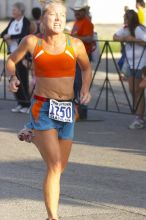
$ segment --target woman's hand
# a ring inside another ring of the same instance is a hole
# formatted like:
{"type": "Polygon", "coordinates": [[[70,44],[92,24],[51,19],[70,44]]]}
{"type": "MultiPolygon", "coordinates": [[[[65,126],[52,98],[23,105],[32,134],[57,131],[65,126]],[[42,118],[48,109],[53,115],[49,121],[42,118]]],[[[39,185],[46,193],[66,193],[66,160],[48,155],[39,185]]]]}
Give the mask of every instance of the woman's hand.
{"type": "Polygon", "coordinates": [[[20,82],[15,75],[9,82],[9,89],[10,91],[15,93],[16,92],[17,92],[19,88],[20,82]]]}
{"type": "Polygon", "coordinates": [[[6,34],[5,34],[3,38],[5,39],[3,40],[7,40],[10,39],[10,35],[6,34]]]}
{"type": "Polygon", "coordinates": [[[85,105],[89,103],[91,99],[91,95],[89,91],[87,91],[87,92],[81,89],[80,96],[80,104],[85,104],[85,105]]]}
{"type": "Polygon", "coordinates": [[[131,42],[137,41],[136,40],[136,38],[134,36],[130,35],[125,37],[124,36],[124,41],[131,42]]]}

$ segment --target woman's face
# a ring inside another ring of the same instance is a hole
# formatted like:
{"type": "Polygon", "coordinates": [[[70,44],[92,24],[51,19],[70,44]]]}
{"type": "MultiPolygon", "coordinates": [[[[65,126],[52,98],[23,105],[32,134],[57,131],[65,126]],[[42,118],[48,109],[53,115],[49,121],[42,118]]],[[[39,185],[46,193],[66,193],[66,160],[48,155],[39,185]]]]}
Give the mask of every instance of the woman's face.
{"type": "Polygon", "coordinates": [[[22,12],[15,6],[13,6],[12,11],[12,17],[16,19],[22,16],[22,12]]]}
{"type": "Polygon", "coordinates": [[[47,10],[44,14],[42,20],[43,18],[43,22],[45,30],[48,32],[57,34],[63,32],[64,28],[65,28],[66,20],[66,10],[64,6],[57,4],[51,4],[53,5],[49,5],[49,8],[48,6],[47,10]]]}

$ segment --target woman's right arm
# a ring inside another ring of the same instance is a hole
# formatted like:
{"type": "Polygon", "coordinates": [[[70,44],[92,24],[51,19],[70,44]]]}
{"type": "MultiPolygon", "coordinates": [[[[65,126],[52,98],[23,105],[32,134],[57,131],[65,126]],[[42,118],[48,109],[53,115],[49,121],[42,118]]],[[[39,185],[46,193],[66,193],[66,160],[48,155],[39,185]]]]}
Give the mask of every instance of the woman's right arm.
{"type": "Polygon", "coordinates": [[[113,35],[113,40],[116,41],[123,41],[123,37],[121,37],[116,34],[113,35]]]}
{"type": "Polygon", "coordinates": [[[73,48],[75,52],[77,59],[77,61],[81,69],[82,79],[82,87],[80,93],[80,103],[83,104],[88,104],[91,98],[90,91],[89,92],[92,78],[92,74],[91,65],[89,61],[89,59],[84,45],[82,41],[76,38],[76,40],[74,37],[73,43],[74,47],[73,48]]]}
{"type": "Polygon", "coordinates": [[[127,41],[127,37],[129,37],[130,36],[125,28],[122,28],[118,30],[113,36],[113,40],[116,41],[122,41],[120,42],[124,41],[127,41]]]}
{"type": "Polygon", "coordinates": [[[27,53],[28,52],[32,54],[34,54],[33,53],[37,40],[36,36],[30,35],[26,37],[21,41],[21,42],[18,47],[9,57],[6,64],[6,68],[8,73],[11,78],[9,86],[11,92],[17,92],[18,88],[18,86],[20,83],[16,76],[16,65],[27,53]]]}

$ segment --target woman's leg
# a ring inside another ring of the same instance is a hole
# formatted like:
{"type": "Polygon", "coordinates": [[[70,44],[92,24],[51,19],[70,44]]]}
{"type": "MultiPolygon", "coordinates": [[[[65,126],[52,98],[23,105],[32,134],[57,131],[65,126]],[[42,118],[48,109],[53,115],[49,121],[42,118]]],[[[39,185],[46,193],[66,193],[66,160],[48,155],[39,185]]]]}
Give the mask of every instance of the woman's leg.
{"type": "Polygon", "coordinates": [[[58,134],[56,130],[52,129],[53,130],[45,131],[34,131],[35,137],[33,138],[33,142],[37,147],[41,154],[43,159],[46,163],[47,167],[47,172],[46,176],[44,180],[43,188],[44,194],[45,203],[49,218],[59,219],[58,218],[57,216],[60,191],[60,179],[62,171],[65,167],[66,166],[69,155],[71,148],[71,141],[62,140],[58,140],[58,134]]]}
{"type": "Polygon", "coordinates": [[[63,172],[67,164],[68,160],[71,150],[72,144],[72,140],[68,140],[60,139],[59,141],[61,156],[61,162],[62,172],[63,172]]]}
{"type": "Polygon", "coordinates": [[[137,104],[136,105],[136,115],[137,115],[141,118],[139,119],[143,119],[144,118],[145,106],[144,90],[143,88],[139,88],[141,87],[139,86],[142,79],[136,79],[135,84],[136,101],[137,104]]]}
{"type": "Polygon", "coordinates": [[[129,77],[128,83],[129,81],[129,87],[132,97],[134,101],[134,108],[136,111],[136,115],[140,117],[142,120],[144,116],[145,106],[144,91],[142,88],[141,89],[139,85],[141,81],[141,79],[137,79],[137,78],[134,79],[133,77],[129,77]]]}

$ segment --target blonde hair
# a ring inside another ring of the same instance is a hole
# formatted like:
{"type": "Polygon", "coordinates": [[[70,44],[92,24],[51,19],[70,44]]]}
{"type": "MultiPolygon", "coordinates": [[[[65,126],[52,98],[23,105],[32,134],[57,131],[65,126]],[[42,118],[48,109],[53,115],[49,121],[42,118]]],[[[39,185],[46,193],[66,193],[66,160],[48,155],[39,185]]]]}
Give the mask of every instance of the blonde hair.
{"type": "Polygon", "coordinates": [[[42,5],[42,15],[44,15],[50,5],[58,4],[62,5],[65,9],[66,11],[66,6],[64,1],[62,0],[40,0],[40,1],[42,5]]]}

